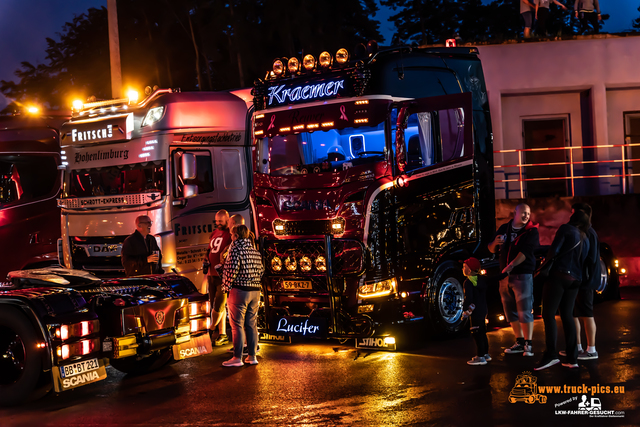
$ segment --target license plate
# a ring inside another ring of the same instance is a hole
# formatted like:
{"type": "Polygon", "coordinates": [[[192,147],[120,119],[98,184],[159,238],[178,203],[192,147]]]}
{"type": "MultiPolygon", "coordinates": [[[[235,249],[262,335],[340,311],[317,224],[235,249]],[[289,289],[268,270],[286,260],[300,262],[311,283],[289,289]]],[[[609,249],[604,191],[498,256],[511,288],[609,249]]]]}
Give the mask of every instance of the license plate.
{"type": "Polygon", "coordinates": [[[84,361],[68,365],[62,366],[60,368],[62,378],[67,378],[71,377],[88,372],[93,371],[99,368],[98,358],[93,359],[84,361]]]}
{"type": "Polygon", "coordinates": [[[208,333],[191,339],[190,341],[177,345],[173,345],[173,355],[175,360],[179,360],[208,354],[212,352],[212,347],[210,338],[208,333]]]}
{"type": "Polygon", "coordinates": [[[312,286],[311,281],[302,281],[290,280],[286,280],[284,281],[283,282],[283,288],[286,290],[311,290],[312,286]]]}

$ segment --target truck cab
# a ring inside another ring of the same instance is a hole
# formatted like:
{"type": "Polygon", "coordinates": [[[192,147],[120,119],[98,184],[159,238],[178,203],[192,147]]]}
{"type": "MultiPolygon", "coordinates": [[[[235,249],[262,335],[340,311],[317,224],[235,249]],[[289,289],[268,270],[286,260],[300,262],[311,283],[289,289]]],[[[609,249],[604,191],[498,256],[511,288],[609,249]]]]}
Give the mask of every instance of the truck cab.
{"type": "Polygon", "coordinates": [[[57,264],[56,242],[60,236],[59,210],[55,202],[60,192],[61,174],[58,168],[61,164],[58,127],[65,120],[66,116],[38,116],[29,114],[27,115],[0,117],[0,241],[12,243],[6,244],[0,250],[0,281],[3,281],[7,274],[11,270],[57,264]]]}
{"type": "Polygon", "coordinates": [[[61,146],[66,158],[64,180],[59,204],[62,209],[62,237],[60,259],[63,266],[90,271],[102,277],[124,276],[120,255],[123,240],[135,230],[135,217],[148,214],[153,223],[151,230],[162,252],[162,266],[165,272],[175,272],[186,276],[199,285],[203,282],[202,261],[208,247],[208,238],[215,227],[214,215],[220,208],[249,217],[249,189],[251,184],[249,139],[246,132],[248,105],[242,97],[245,91],[184,93],[173,89],[155,89],[140,104],[128,99],[87,102],[76,109],[71,120],[62,126],[61,146]]]}
{"type": "Polygon", "coordinates": [[[344,48],[334,55],[323,51],[318,62],[309,54],[301,61],[295,58],[276,60],[266,79],[255,86],[254,138],[256,143],[252,197],[255,225],[266,264],[264,330],[271,334],[367,339],[364,343],[393,343],[394,329],[422,321],[444,334],[457,332],[465,325],[461,316],[463,296],[461,262],[493,238],[495,226],[491,131],[486,91],[480,62],[474,48],[393,48],[352,59],[344,48]]]}

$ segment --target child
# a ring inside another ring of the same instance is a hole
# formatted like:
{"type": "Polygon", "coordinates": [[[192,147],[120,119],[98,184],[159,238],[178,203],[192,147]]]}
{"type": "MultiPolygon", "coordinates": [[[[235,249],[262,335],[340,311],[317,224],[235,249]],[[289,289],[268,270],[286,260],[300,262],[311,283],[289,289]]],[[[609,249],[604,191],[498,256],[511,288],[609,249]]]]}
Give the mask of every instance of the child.
{"type": "Polygon", "coordinates": [[[476,343],[477,349],[477,355],[467,362],[470,365],[485,365],[492,359],[488,352],[488,341],[486,333],[486,326],[485,319],[488,313],[486,299],[486,293],[487,281],[485,277],[478,275],[482,265],[478,259],[472,257],[463,262],[463,273],[467,278],[464,283],[464,287],[465,299],[462,307],[466,309],[463,313],[463,318],[470,317],[471,323],[471,333],[476,343]]]}

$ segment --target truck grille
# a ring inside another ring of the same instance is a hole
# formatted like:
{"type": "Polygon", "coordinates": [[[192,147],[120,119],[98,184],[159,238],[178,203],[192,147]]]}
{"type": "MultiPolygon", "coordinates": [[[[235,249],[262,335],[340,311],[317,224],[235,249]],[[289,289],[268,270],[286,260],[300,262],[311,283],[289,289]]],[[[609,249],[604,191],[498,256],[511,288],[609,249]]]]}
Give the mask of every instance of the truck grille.
{"type": "MultiPolygon", "coordinates": [[[[310,278],[314,276],[319,276],[323,278],[326,273],[322,269],[322,260],[326,257],[325,240],[284,240],[267,242],[264,249],[265,257],[266,276],[292,276],[310,278]],[[274,267],[274,258],[280,259],[281,267],[279,271],[274,267]]],[[[334,276],[360,275],[364,268],[364,249],[361,243],[355,240],[332,239],[332,267],[334,276]]],[[[325,260],[324,265],[327,265],[325,260]]]]}

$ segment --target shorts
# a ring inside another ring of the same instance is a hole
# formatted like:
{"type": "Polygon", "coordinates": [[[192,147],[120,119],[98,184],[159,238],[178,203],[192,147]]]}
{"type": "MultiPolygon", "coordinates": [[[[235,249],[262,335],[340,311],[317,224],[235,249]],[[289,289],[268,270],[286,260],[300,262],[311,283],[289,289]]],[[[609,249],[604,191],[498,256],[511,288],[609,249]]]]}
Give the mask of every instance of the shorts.
{"type": "Polygon", "coordinates": [[[533,15],[534,16],[532,11],[528,11],[526,12],[522,12],[521,15],[524,21],[524,27],[527,28],[532,28],[533,19],[533,15]]]}
{"type": "Polygon", "coordinates": [[[222,280],[220,276],[207,275],[208,285],[208,289],[212,310],[218,313],[222,311],[225,305],[227,298],[227,293],[222,291],[222,280]]]}
{"type": "Polygon", "coordinates": [[[508,322],[518,321],[521,323],[530,323],[534,321],[532,310],[533,306],[533,278],[532,274],[511,274],[500,281],[500,293],[506,318],[508,322]]]}
{"type": "Polygon", "coordinates": [[[595,290],[589,289],[581,288],[578,293],[576,299],[573,316],[576,317],[594,317],[593,310],[594,298],[595,290]]]}

